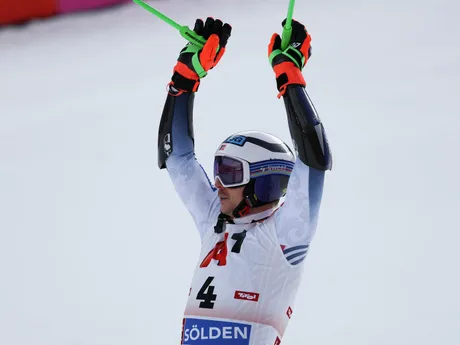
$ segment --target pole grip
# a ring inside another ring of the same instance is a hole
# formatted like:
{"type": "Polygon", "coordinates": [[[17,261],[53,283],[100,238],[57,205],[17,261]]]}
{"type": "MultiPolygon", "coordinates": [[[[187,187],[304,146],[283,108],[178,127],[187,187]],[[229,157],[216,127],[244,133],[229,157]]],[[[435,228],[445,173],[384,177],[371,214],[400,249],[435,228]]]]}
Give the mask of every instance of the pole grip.
{"type": "Polygon", "coordinates": [[[288,46],[291,38],[292,32],[292,19],[294,10],[295,0],[290,0],[288,11],[286,19],[286,22],[283,28],[282,37],[282,41],[281,46],[282,50],[285,50],[288,46]]]}

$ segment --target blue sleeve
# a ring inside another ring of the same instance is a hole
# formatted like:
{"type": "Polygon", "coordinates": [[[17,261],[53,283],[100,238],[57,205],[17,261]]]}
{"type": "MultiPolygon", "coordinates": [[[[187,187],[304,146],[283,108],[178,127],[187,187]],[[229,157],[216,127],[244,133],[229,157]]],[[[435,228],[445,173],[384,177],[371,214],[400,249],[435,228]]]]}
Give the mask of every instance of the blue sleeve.
{"type": "Polygon", "coordinates": [[[189,107],[191,106],[189,100],[190,94],[186,93],[175,97],[172,121],[171,140],[173,143],[173,149],[166,161],[166,167],[177,193],[191,215],[199,231],[201,237],[208,226],[213,220],[213,215],[218,213],[219,202],[216,190],[211,183],[206,173],[195,157],[193,136],[189,132],[192,127],[189,107]]]}

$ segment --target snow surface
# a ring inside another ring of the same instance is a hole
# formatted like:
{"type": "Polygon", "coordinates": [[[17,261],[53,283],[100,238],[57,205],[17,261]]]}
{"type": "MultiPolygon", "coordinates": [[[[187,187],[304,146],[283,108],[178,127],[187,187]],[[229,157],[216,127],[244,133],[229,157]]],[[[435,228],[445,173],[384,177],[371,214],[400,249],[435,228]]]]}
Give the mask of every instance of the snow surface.
{"type": "MultiPolygon", "coordinates": [[[[199,249],[199,240],[191,218],[175,194],[166,172],[157,169],[157,129],[173,64],[185,42],[175,31],[134,4],[103,11],[73,15],[0,31],[0,345],[108,345],[179,344],[182,314],[199,249]]],[[[294,314],[282,344],[419,345],[456,345],[460,344],[459,153],[460,28],[458,24],[459,2],[452,0],[329,1],[297,1],[295,18],[306,22],[312,35],[313,55],[305,71],[309,92],[324,122],[334,155],[334,168],[327,175],[318,231],[312,245],[294,314]]],[[[174,0],[151,3],[181,24],[192,26],[195,18],[213,15],[232,23],[234,30],[224,60],[203,81],[195,103],[196,155],[209,171],[215,149],[226,136],[239,130],[258,129],[272,132],[290,143],[283,102],[277,99],[274,78],[267,61],[267,45],[272,32],[279,29],[289,1],[271,0],[260,1],[174,0]]]]}

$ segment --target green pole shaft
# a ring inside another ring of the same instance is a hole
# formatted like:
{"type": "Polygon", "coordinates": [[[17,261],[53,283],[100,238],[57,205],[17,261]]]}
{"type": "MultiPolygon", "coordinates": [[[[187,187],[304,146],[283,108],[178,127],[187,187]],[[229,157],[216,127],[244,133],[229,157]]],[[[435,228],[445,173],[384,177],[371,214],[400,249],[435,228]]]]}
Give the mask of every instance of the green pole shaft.
{"type": "Polygon", "coordinates": [[[164,21],[178,30],[182,29],[181,28],[181,25],[171,19],[160,12],[141,0],[133,0],[133,2],[134,2],[142,7],[159,18],[160,19],[164,21]]]}
{"type": "Polygon", "coordinates": [[[292,32],[292,24],[291,26],[294,9],[295,1],[296,0],[290,0],[285,26],[284,26],[282,34],[282,45],[281,43],[282,50],[285,50],[288,46],[291,38],[292,32]]]}
{"type": "Polygon", "coordinates": [[[201,47],[207,42],[207,41],[186,26],[182,26],[176,22],[160,12],[141,0],[133,0],[133,2],[139,5],[149,12],[153,14],[157,17],[173,27],[179,31],[182,36],[190,42],[201,47]]]}

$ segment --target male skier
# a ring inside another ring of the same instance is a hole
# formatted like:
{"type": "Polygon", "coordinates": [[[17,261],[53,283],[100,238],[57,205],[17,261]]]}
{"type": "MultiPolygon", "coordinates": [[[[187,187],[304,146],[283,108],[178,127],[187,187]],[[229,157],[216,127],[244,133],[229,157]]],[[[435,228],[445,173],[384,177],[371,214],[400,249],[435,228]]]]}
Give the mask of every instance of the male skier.
{"type": "Polygon", "coordinates": [[[197,161],[194,154],[193,103],[202,78],[219,62],[225,52],[227,42],[231,34],[231,26],[217,19],[207,18],[206,22],[197,19],[193,30],[205,39],[207,43],[201,48],[189,43],[180,53],[171,81],[160,124],[158,142],[158,161],[160,169],[167,168],[175,188],[193,218],[201,239],[201,254],[195,270],[184,315],[181,344],[200,345],[271,345],[280,343],[292,314],[295,296],[300,282],[305,257],[317,225],[325,172],[331,169],[332,160],[324,129],[305,90],[306,84],[301,72],[311,54],[310,45],[311,38],[302,24],[293,20],[291,40],[287,49],[281,50],[281,36],[273,33],[268,50],[269,60],[275,73],[279,97],[283,97],[286,109],[289,129],[296,152],[295,156],[286,144],[273,135],[258,131],[241,132],[227,138],[216,150],[214,165],[214,185],[210,183],[204,170],[197,161]],[[285,196],[284,203],[278,202],[285,196]]]}

